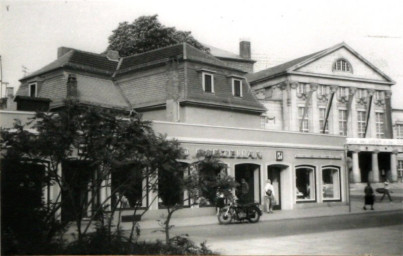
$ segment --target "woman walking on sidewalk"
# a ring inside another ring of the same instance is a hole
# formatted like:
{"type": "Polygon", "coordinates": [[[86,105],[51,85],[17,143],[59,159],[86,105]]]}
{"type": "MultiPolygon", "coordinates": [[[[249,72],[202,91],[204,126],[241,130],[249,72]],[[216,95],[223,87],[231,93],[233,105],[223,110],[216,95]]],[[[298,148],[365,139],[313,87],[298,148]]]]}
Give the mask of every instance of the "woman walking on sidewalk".
{"type": "Polygon", "coordinates": [[[373,206],[374,202],[374,192],[369,181],[368,180],[367,185],[364,190],[365,195],[364,200],[364,205],[363,209],[366,210],[366,205],[370,205],[371,206],[371,210],[374,210],[373,206]]]}

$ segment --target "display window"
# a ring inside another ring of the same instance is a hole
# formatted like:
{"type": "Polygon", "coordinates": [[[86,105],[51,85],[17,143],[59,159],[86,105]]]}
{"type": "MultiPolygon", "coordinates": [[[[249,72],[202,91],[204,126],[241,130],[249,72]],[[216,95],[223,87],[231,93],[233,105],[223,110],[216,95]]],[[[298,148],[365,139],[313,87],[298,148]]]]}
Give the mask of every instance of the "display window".
{"type": "Polygon", "coordinates": [[[341,194],[340,169],[339,167],[331,166],[324,166],[326,167],[322,167],[322,197],[324,201],[335,200],[340,200],[341,198],[341,194]]]}
{"type": "Polygon", "coordinates": [[[311,202],[316,200],[316,192],[315,171],[315,167],[311,166],[297,166],[295,170],[296,184],[296,201],[299,202],[311,202]]]}

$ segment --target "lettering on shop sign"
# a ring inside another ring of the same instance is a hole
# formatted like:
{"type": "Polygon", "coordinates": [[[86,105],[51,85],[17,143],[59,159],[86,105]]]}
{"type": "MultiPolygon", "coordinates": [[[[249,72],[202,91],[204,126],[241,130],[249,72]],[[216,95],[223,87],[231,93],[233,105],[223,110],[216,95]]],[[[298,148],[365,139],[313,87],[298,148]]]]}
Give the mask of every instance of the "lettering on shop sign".
{"type": "Polygon", "coordinates": [[[197,155],[202,156],[211,156],[213,155],[217,157],[224,158],[236,158],[249,159],[247,158],[254,159],[262,159],[262,153],[258,151],[242,150],[238,150],[208,149],[207,150],[203,149],[197,149],[197,155]]]}

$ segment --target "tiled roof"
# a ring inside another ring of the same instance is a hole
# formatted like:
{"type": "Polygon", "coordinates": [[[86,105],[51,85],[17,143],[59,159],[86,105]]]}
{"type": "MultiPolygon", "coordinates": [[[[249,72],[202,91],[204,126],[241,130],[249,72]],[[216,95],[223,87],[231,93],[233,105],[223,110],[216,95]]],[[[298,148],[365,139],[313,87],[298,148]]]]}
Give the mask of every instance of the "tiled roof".
{"type": "Polygon", "coordinates": [[[130,109],[130,107],[123,96],[118,89],[111,80],[92,77],[93,76],[76,75],[77,80],[77,84],[78,98],[80,102],[85,103],[90,103],[101,106],[106,107],[118,108],[123,109],[130,109]]]}
{"type": "Polygon", "coordinates": [[[124,73],[138,67],[146,65],[148,63],[155,63],[159,61],[163,61],[168,59],[173,58],[183,57],[183,44],[179,44],[170,46],[146,52],[126,57],[124,57],[117,73],[118,74],[124,73]]]}
{"type": "Polygon", "coordinates": [[[42,68],[22,78],[21,80],[25,80],[29,78],[55,70],[59,68],[67,67],[108,75],[112,75],[115,70],[117,66],[118,62],[107,60],[106,56],[98,54],[92,53],[87,52],[74,49],[71,49],[69,52],[58,58],[58,59],[42,68]]]}
{"type": "Polygon", "coordinates": [[[205,44],[204,45],[204,46],[209,48],[210,50],[211,55],[212,55],[220,59],[220,58],[227,59],[231,59],[239,61],[251,62],[255,62],[255,60],[242,58],[240,55],[234,53],[221,49],[205,44]]]}
{"type": "Polygon", "coordinates": [[[262,79],[271,77],[285,72],[290,68],[318,54],[326,50],[323,50],[318,52],[301,57],[287,62],[267,69],[259,71],[259,72],[247,74],[246,76],[249,82],[253,82],[262,79]]]}

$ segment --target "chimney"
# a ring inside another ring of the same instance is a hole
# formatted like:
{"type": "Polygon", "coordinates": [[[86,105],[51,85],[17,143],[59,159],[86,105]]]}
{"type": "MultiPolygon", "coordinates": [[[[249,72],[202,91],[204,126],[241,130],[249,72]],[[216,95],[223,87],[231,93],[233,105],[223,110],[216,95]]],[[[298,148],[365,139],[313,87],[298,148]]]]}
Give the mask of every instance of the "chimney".
{"type": "Polygon", "coordinates": [[[241,58],[247,59],[251,59],[251,46],[250,41],[248,41],[242,40],[240,43],[240,50],[239,48],[241,58]]]}
{"type": "Polygon", "coordinates": [[[72,48],[64,47],[59,47],[57,53],[57,58],[59,58],[67,53],[72,50],[73,50],[72,48]]]}
{"type": "Polygon", "coordinates": [[[120,55],[119,57],[119,52],[114,50],[107,50],[106,57],[109,59],[107,60],[115,61],[119,61],[120,55]]]}
{"type": "Polygon", "coordinates": [[[77,86],[77,80],[75,75],[74,74],[70,74],[68,75],[67,86],[67,99],[72,100],[77,100],[78,95],[77,86]]]}

